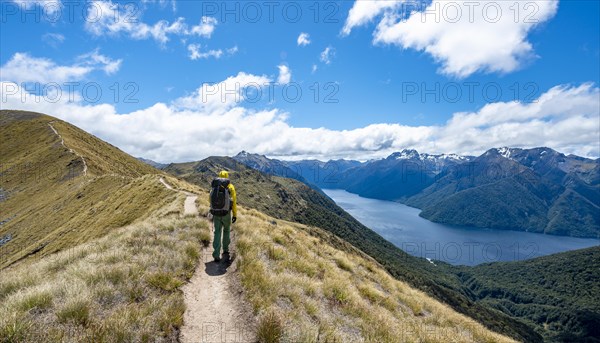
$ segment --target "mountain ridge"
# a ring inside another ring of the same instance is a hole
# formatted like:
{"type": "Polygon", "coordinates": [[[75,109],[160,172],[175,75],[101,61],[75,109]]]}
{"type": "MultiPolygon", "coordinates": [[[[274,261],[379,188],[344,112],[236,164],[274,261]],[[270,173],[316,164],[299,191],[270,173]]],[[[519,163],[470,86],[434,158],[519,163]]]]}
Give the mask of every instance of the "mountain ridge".
{"type": "Polygon", "coordinates": [[[138,161],[115,147],[72,125],[52,117],[32,112],[1,110],[0,115],[0,136],[5,143],[0,148],[0,186],[3,196],[0,205],[1,220],[0,237],[6,238],[0,253],[0,268],[49,254],[101,236],[107,230],[131,223],[145,216],[169,200],[173,195],[157,182],[159,171],[138,161]]]}

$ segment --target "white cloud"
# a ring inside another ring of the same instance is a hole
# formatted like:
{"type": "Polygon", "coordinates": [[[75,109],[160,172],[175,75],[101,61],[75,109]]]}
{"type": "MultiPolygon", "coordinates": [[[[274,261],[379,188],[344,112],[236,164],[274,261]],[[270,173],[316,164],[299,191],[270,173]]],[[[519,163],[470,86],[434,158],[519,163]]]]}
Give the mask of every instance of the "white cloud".
{"type": "Polygon", "coordinates": [[[287,65],[278,65],[279,73],[279,75],[277,81],[278,84],[282,85],[290,83],[291,79],[291,71],[287,65]]]}
{"type": "Polygon", "coordinates": [[[32,82],[49,83],[53,82],[60,83],[85,79],[90,73],[96,70],[102,70],[108,74],[114,74],[120,67],[122,60],[115,60],[100,54],[97,49],[91,52],[77,57],[77,62],[71,65],[59,65],[50,59],[33,57],[26,53],[15,53],[10,60],[0,67],[0,74],[3,81],[11,81],[19,83],[24,82],[32,82]]]}
{"type": "Polygon", "coordinates": [[[217,50],[210,50],[206,52],[202,52],[200,51],[201,45],[199,44],[192,44],[188,45],[189,56],[191,60],[204,59],[206,59],[210,57],[215,57],[213,58],[218,59],[222,56],[223,52],[221,49],[217,50]]]}
{"type": "Polygon", "coordinates": [[[306,46],[310,44],[311,43],[309,34],[307,33],[301,32],[297,39],[297,45],[300,46],[306,46]]]}
{"type": "Polygon", "coordinates": [[[231,55],[232,55],[238,52],[239,50],[237,45],[236,45],[231,48],[227,49],[227,53],[231,55]]]}
{"type": "Polygon", "coordinates": [[[382,15],[374,34],[374,43],[393,44],[405,49],[409,48],[425,52],[432,56],[441,66],[439,71],[444,74],[462,78],[479,71],[507,73],[518,69],[528,60],[536,57],[531,44],[527,40],[527,35],[533,28],[555,16],[558,6],[558,0],[521,1],[482,1],[478,2],[464,1],[451,2],[440,0],[435,0],[420,11],[413,11],[407,16],[405,2],[381,1],[356,1],[348,16],[342,33],[349,34],[354,27],[366,24],[377,16],[382,15]]]}
{"type": "Polygon", "coordinates": [[[342,35],[348,35],[354,27],[363,25],[369,22],[386,10],[395,9],[399,7],[399,6],[406,1],[400,1],[388,0],[384,1],[364,0],[357,0],[350,10],[344,26],[342,30],[342,35]]]}
{"type": "Polygon", "coordinates": [[[245,100],[246,95],[246,89],[259,90],[271,84],[273,81],[266,76],[261,76],[240,72],[236,76],[232,76],[221,82],[209,84],[205,83],[190,95],[174,100],[173,105],[179,108],[214,113],[224,113],[245,100]]]}
{"type": "Polygon", "coordinates": [[[62,9],[62,2],[59,0],[13,0],[13,4],[14,3],[18,5],[25,10],[29,10],[36,6],[40,6],[44,13],[52,18],[62,9]]]}
{"type": "Polygon", "coordinates": [[[253,110],[243,106],[244,89],[272,82],[267,77],[240,73],[219,83],[203,86],[190,95],[176,100],[172,104],[158,103],[131,113],[117,113],[114,106],[106,104],[69,103],[65,98],[56,103],[37,101],[30,94],[23,103],[19,86],[12,83],[2,83],[2,107],[43,112],[71,122],[132,154],[163,162],[196,160],[212,155],[231,155],[243,150],[274,156],[303,158],[348,158],[365,159],[382,157],[404,148],[412,148],[429,153],[452,152],[466,154],[479,154],[492,147],[507,146],[535,147],[548,146],[562,152],[594,157],[600,156],[598,141],[600,134],[600,92],[598,87],[591,84],[576,86],[557,86],[542,94],[536,102],[528,103],[502,102],[489,104],[474,112],[456,113],[446,124],[430,126],[414,126],[381,123],[350,130],[337,130],[294,127],[287,122],[288,114],[277,109],[265,110],[253,110]]]}
{"type": "Polygon", "coordinates": [[[323,50],[320,55],[320,59],[323,63],[328,64],[332,63],[331,62],[331,60],[335,55],[335,50],[333,47],[329,46],[323,50]]]}
{"type": "Polygon", "coordinates": [[[196,36],[210,38],[215,29],[217,22],[216,18],[203,16],[199,24],[190,27],[181,16],[171,23],[165,20],[161,20],[152,25],[147,24],[141,21],[138,14],[135,10],[135,6],[124,6],[116,4],[109,0],[107,1],[95,1],[91,2],[86,15],[86,22],[85,26],[86,30],[96,36],[124,34],[133,39],[139,40],[151,38],[163,45],[169,41],[169,36],[173,35],[182,36],[196,36]]]}
{"type": "Polygon", "coordinates": [[[217,18],[204,16],[201,19],[201,24],[191,27],[189,33],[184,31],[184,34],[198,35],[203,37],[210,38],[215,29],[215,27],[217,24],[217,18]]]}
{"type": "Polygon", "coordinates": [[[316,64],[313,64],[311,69],[311,73],[315,73],[316,72],[318,68],[316,64]]]}
{"type": "Polygon", "coordinates": [[[79,55],[78,60],[84,65],[89,66],[93,68],[97,68],[101,69],[108,75],[114,74],[119,70],[122,63],[122,59],[114,60],[99,53],[99,49],[96,49],[88,53],[80,56],[79,55]]]}
{"type": "Polygon", "coordinates": [[[238,47],[236,46],[226,49],[225,52],[221,49],[213,50],[209,50],[205,52],[201,51],[201,44],[189,44],[188,47],[189,57],[191,60],[206,59],[212,57],[216,59],[221,58],[224,54],[231,55],[237,53],[238,47]]]}
{"type": "Polygon", "coordinates": [[[148,4],[152,4],[157,3],[161,6],[159,7],[164,7],[169,3],[171,4],[171,8],[173,12],[176,12],[177,8],[177,5],[176,0],[141,0],[141,3],[145,5],[148,4]]]}
{"type": "Polygon", "coordinates": [[[65,41],[65,36],[61,34],[55,33],[47,33],[42,36],[42,41],[54,48],[56,48],[65,41]]]}

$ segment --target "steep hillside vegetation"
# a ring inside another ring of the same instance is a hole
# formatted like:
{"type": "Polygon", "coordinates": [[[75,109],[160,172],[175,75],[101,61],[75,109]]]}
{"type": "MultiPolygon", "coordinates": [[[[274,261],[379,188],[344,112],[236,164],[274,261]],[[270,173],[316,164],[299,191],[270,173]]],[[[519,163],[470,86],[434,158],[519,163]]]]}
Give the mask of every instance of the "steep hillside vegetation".
{"type": "Polygon", "coordinates": [[[454,311],[451,307],[440,303],[425,293],[413,289],[410,285],[392,278],[378,262],[343,240],[321,229],[274,219],[254,210],[242,210],[239,223],[236,227],[237,249],[241,257],[240,266],[241,279],[248,297],[259,317],[258,336],[263,342],[400,342],[507,342],[513,340],[491,332],[475,321],[454,311]]]}
{"type": "Polygon", "coordinates": [[[600,247],[584,249],[546,256],[521,262],[499,263],[460,268],[459,275],[464,283],[480,301],[513,316],[522,318],[536,327],[539,332],[549,341],[574,342],[589,342],[600,341],[600,247]]]}
{"type": "Polygon", "coordinates": [[[227,157],[212,157],[201,161],[170,165],[164,170],[202,187],[207,187],[219,170],[225,169],[230,171],[230,177],[238,192],[239,203],[250,208],[255,208],[277,218],[319,227],[328,231],[343,239],[375,259],[394,277],[411,285],[450,305],[456,310],[478,320],[494,330],[528,341],[540,341],[541,337],[525,324],[514,320],[498,311],[478,304],[470,298],[470,292],[461,286],[459,278],[442,264],[435,266],[425,260],[409,255],[357,221],[324,195],[297,181],[268,175],[252,169],[227,157]]]}
{"type": "Polygon", "coordinates": [[[74,246],[65,251],[47,256],[26,265],[22,264],[1,272],[0,287],[0,342],[38,343],[46,342],[178,342],[179,329],[182,325],[185,307],[180,287],[189,280],[200,261],[201,247],[209,242],[210,234],[207,221],[196,218],[182,218],[175,214],[180,213],[184,198],[178,197],[174,202],[154,212],[150,218],[122,228],[109,230],[105,237],[74,246]]]}
{"type": "Polygon", "coordinates": [[[18,261],[47,255],[104,235],[111,229],[126,225],[146,216],[173,199],[173,194],[158,182],[157,170],[124,153],[117,148],[67,123],[51,117],[35,113],[3,110],[0,114],[0,136],[3,143],[0,147],[0,195],[0,269],[18,261]]]}

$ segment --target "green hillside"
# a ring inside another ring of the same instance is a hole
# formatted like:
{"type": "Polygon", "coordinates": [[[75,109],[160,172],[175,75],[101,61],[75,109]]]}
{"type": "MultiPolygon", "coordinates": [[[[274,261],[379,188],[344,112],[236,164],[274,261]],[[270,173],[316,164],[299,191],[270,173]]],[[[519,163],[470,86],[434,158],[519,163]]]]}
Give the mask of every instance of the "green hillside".
{"type": "Polygon", "coordinates": [[[589,342],[600,341],[600,247],[589,248],[541,257],[535,259],[517,262],[484,264],[479,266],[459,268],[458,274],[464,284],[480,302],[502,311],[512,316],[524,319],[549,341],[574,342],[589,342]]]}
{"type": "Polygon", "coordinates": [[[0,269],[25,259],[38,258],[85,242],[104,235],[108,230],[129,224],[148,215],[172,199],[175,195],[159,183],[158,171],[123,152],[117,148],[67,123],[52,117],[36,113],[4,110],[0,112],[0,137],[3,143],[0,147],[0,220],[0,269]]]}

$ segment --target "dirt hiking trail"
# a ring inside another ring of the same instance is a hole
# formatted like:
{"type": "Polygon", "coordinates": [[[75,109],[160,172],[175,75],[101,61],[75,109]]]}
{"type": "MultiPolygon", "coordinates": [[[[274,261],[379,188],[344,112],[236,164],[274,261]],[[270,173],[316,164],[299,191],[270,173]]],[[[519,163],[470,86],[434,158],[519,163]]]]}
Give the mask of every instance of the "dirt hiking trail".
{"type": "MultiPolygon", "coordinates": [[[[186,309],[184,316],[184,324],[181,329],[180,338],[181,343],[207,343],[228,342],[245,343],[256,342],[255,332],[256,328],[251,306],[246,302],[243,296],[243,290],[237,274],[237,263],[235,249],[235,228],[232,224],[232,251],[230,259],[223,258],[220,262],[214,262],[212,256],[212,241],[208,248],[203,249],[200,257],[201,261],[189,283],[182,287],[186,309]]],[[[183,192],[187,195],[184,205],[184,215],[198,215],[196,204],[197,195],[187,192],[183,192]]],[[[161,178],[160,181],[169,189],[174,189],[161,178]]]]}
{"type": "Polygon", "coordinates": [[[237,269],[237,262],[223,259],[219,262],[213,262],[209,247],[202,253],[203,259],[189,283],[183,287],[184,297],[187,310],[184,315],[184,324],[181,330],[181,342],[185,343],[224,342],[255,342],[255,327],[251,309],[243,297],[243,291],[235,274],[237,269]]]}

